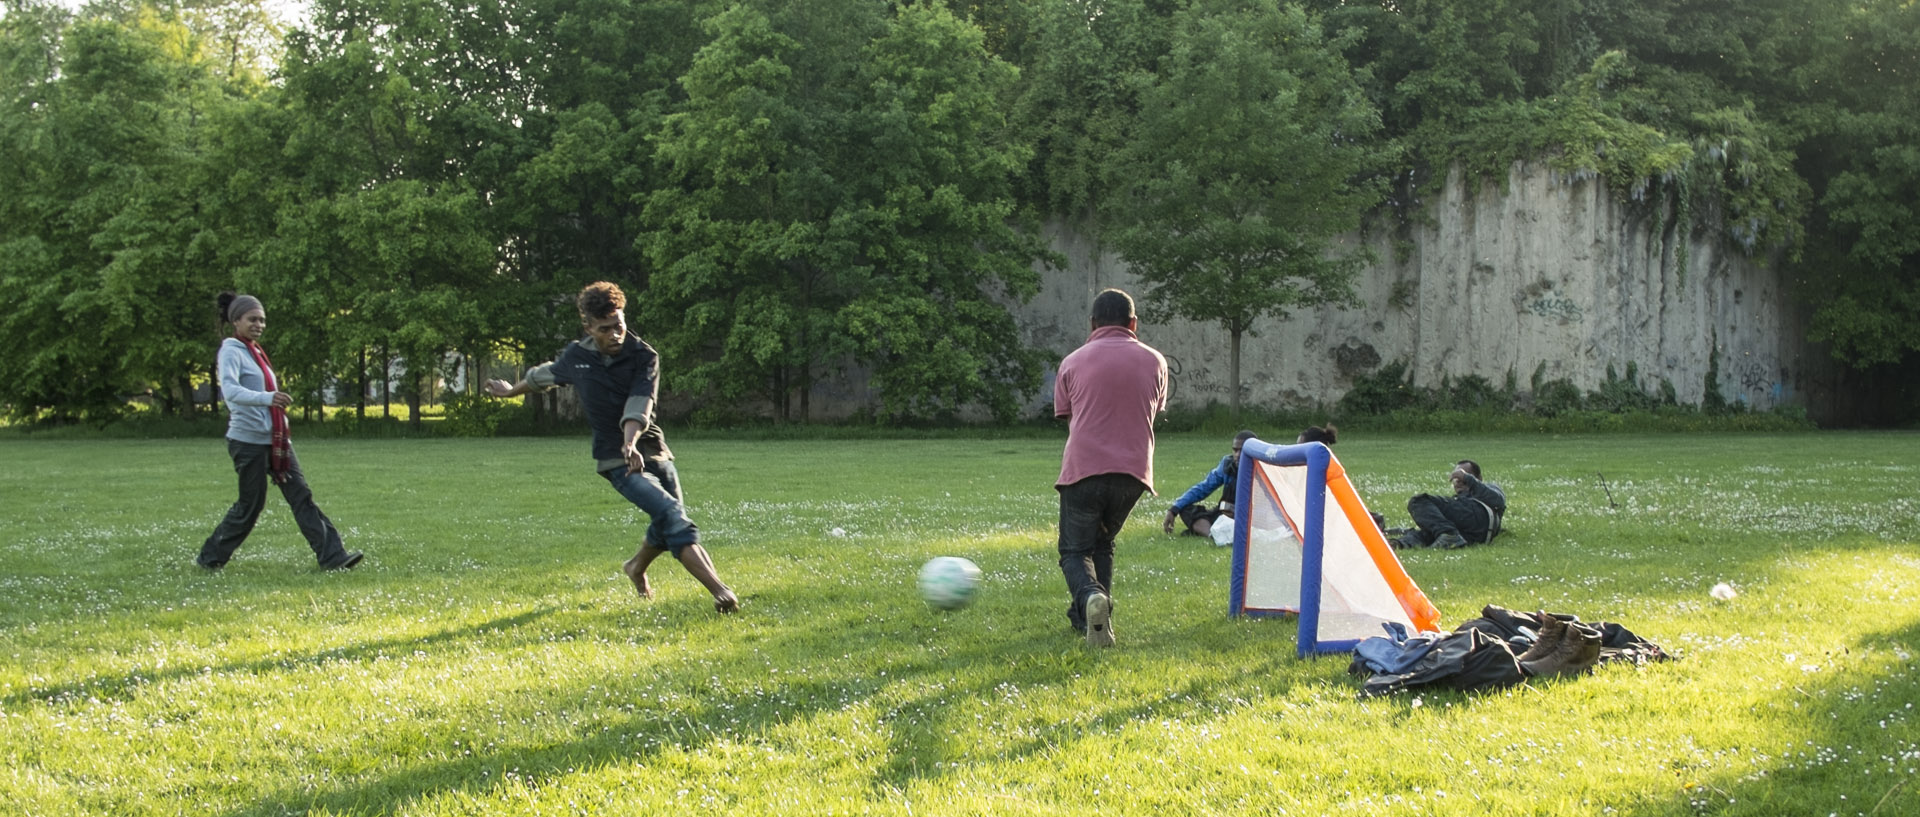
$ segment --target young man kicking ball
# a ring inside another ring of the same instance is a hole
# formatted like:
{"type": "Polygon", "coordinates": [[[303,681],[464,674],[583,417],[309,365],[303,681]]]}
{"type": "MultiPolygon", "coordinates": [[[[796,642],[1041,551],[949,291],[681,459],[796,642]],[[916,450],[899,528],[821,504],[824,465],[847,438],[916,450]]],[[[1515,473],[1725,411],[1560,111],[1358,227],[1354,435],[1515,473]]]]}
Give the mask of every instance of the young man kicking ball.
{"type": "Polygon", "coordinates": [[[484,382],[483,389],[493,397],[508,397],[565,385],[574,385],[593,433],[592,451],[598,472],[624,497],[649,515],[651,521],[638,552],[622,566],[641,598],[652,598],[646,571],[661,553],[670,553],[712,595],[717,611],[730,614],[739,608],[739,599],[720,579],[706,551],[698,543],[698,527],[687,517],[674,463],[655,418],[660,363],[655,351],[628,331],[624,317],[625,295],[616,284],[596,281],[579,292],[576,302],[588,339],[571,342],[552,361],[532,368],[517,384],[495,379],[484,382]]]}

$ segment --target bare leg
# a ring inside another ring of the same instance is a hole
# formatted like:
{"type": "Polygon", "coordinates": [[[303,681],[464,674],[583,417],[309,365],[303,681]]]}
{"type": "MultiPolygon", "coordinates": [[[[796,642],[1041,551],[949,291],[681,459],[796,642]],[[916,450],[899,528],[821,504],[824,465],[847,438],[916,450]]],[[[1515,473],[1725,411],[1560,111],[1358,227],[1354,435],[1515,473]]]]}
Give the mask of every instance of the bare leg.
{"type": "Polygon", "coordinates": [[[622,569],[632,582],[639,596],[644,599],[651,599],[653,595],[646,574],[647,569],[656,558],[666,551],[647,542],[637,551],[635,555],[623,564],[622,569]]]}
{"type": "Polygon", "coordinates": [[[678,557],[684,568],[711,593],[715,601],[715,609],[722,613],[731,613],[739,610],[739,601],[732,591],[720,580],[707,552],[698,543],[685,546],[678,557]]]}
{"type": "Polygon", "coordinates": [[[1195,521],[1191,528],[1194,533],[1201,537],[1206,537],[1210,536],[1212,525],[1212,521],[1202,518],[1195,521]]]}

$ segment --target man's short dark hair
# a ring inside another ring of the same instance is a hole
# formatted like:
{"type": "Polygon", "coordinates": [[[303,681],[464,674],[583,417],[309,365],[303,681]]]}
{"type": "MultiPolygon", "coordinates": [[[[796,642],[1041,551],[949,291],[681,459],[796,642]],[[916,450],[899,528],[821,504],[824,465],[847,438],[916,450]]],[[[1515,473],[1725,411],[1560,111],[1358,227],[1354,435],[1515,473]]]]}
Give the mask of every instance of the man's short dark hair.
{"type": "Polygon", "coordinates": [[[1099,293],[1093,301],[1091,313],[1092,324],[1096,327],[1125,326],[1136,318],[1134,302],[1129,294],[1116,288],[1109,288],[1099,293]]]}
{"type": "Polygon", "coordinates": [[[605,281],[600,281],[589,284],[581,290],[576,299],[576,305],[583,318],[590,320],[607,318],[625,307],[626,303],[625,295],[618,285],[605,281]]]}
{"type": "Polygon", "coordinates": [[[1482,479],[1480,466],[1475,462],[1471,460],[1462,460],[1455,463],[1459,468],[1472,476],[1476,479],[1482,479]]]}

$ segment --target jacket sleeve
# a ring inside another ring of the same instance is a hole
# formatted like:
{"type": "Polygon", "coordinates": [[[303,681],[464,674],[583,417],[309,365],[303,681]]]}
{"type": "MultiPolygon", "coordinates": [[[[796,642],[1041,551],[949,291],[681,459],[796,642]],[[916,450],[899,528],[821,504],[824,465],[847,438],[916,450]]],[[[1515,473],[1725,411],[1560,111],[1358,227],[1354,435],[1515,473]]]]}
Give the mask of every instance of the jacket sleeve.
{"type": "Polygon", "coordinates": [[[272,402],[272,392],[249,389],[242,384],[241,377],[243,372],[257,369],[257,365],[242,344],[236,343],[222,343],[217,359],[217,365],[222,397],[229,405],[254,406],[270,406],[272,402]]]}
{"type": "Polygon", "coordinates": [[[643,433],[652,423],[654,401],[657,396],[660,366],[658,354],[643,344],[647,356],[640,371],[634,378],[624,405],[621,420],[622,427],[628,421],[640,423],[643,433]]]}
{"type": "Polygon", "coordinates": [[[530,388],[542,391],[551,389],[558,386],[554,372],[555,363],[550,361],[535,366],[527,370],[524,379],[530,388]]]}
{"type": "Polygon", "coordinates": [[[1224,485],[1227,481],[1223,468],[1218,466],[1208,472],[1204,478],[1189,489],[1173,502],[1171,508],[1177,511],[1202,500],[1224,485]]]}
{"type": "Polygon", "coordinates": [[[1470,474],[1462,474],[1468,487],[1466,496],[1484,504],[1496,514],[1504,515],[1506,503],[1504,493],[1498,486],[1481,480],[1470,474]]]}

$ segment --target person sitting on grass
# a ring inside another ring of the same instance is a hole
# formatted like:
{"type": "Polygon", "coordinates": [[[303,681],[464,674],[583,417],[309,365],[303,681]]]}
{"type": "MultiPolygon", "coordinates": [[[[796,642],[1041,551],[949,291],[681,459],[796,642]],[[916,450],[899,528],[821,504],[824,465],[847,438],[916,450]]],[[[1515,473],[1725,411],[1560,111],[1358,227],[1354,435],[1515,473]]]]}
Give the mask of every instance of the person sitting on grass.
{"type": "Polygon", "coordinates": [[[1337,429],[1331,422],[1323,426],[1311,426],[1301,432],[1296,439],[1296,444],[1302,444],[1312,442],[1319,442],[1331,448],[1336,443],[1337,435],[1337,429]]]}
{"type": "Polygon", "coordinates": [[[1404,533],[1394,541],[1395,547],[1432,547],[1455,549],[1472,544],[1490,542],[1499,532],[1506,505],[1505,493],[1496,484],[1482,481],[1480,467],[1472,460],[1457,461],[1449,476],[1455,493],[1452,497],[1443,498],[1424,493],[1412,497],[1408,503],[1408,512],[1417,527],[1404,533]]]}
{"type": "Polygon", "coordinates": [[[1210,537],[1214,523],[1223,517],[1231,516],[1237,488],[1237,468],[1243,444],[1256,436],[1255,432],[1244,430],[1235,435],[1230,453],[1222,457],[1218,464],[1171,504],[1163,521],[1163,531],[1169,535],[1174,535],[1176,519],[1182,524],[1186,532],[1203,537],[1210,537]],[[1204,501],[1217,490],[1221,492],[1221,502],[1209,509],[1204,501]]]}
{"type": "Polygon", "coordinates": [[[733,613],[741,602],[718,575],[707,552],[699,544],[698,528],[688,517],[674,462],[655,417],[660,361],[654,349],[629,332],[624,317],[625,295],[616,284],[598,281],[585,287],[575,299],[587,339],[570,343],[552,361],[532,368],[517,384],[495,379],[485,381],[484,390],[493,397],[509,397],[563,385],[574,385],[593,434],[592,451],[598,472],[616,491],[647,514],[651,520],[638,552],[621,566],[642,599],[653,597],[645,571],[660,554],[670,554],[712,595],[717,612],[733,613]]]}

